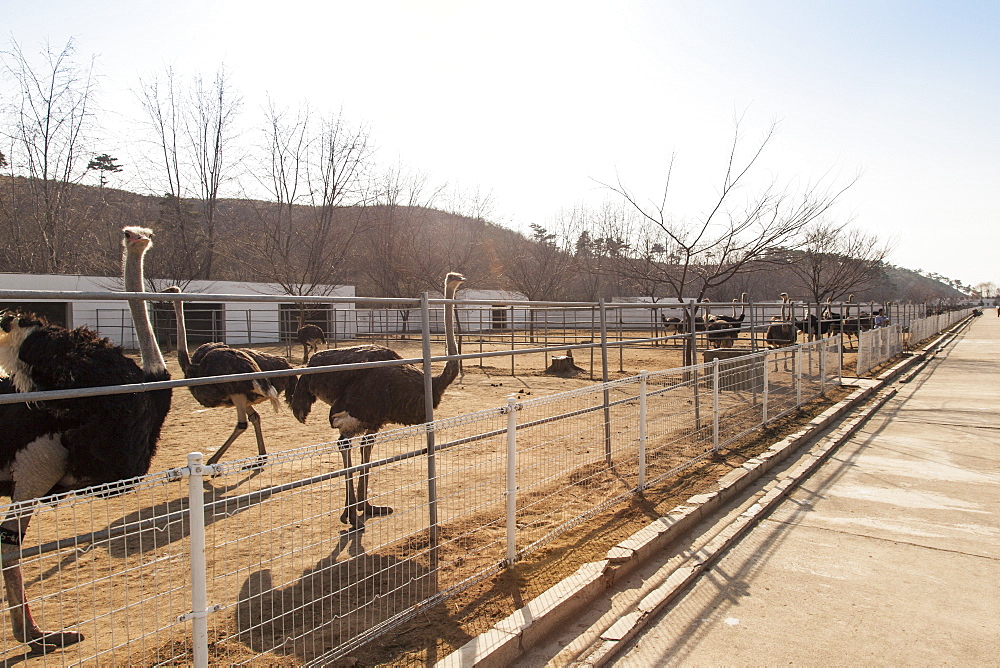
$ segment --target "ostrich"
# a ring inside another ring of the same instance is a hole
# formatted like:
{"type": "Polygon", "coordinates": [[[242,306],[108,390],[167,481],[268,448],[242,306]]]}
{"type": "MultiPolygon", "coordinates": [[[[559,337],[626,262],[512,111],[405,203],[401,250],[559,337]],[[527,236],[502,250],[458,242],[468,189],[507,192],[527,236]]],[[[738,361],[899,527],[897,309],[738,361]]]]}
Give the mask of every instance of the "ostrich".
{"type": "MultiPolygon", "coordinates": [[[[39,402],[31,405],[20,403],[0,405],[0,485],[15,504],[58,491],[112,483],[144,475],[148,471],[171,400],[171,389],[155,391],[39,402]]],[[[67,329],[52,325],[32,314],[9,312],[0,317],[0,367],[10,374],[0,382],[0,394],[139,383],[170,379],[154,336],[143,299],[128,301],[141,353],[141,367],[119,348],[87,328],[67,329]]],[[[3,578],[10,608],[12,633],[18,641],[27,643],[33,651],[46,652],[78,642],[84,635],[74,632],[43,632],[33,619],[25,594],[18,556],[3,563],[3,578]]],[[[143,292],[143,256],[151,245],[149,229],[126,226],[124,232],[124,285],[128,292],[143,292]]],[[[19,549],[31,516],[23,508],[9,513],[0,525],[0,546],[19,549]]]]}
{"type": "Polygon", "coordinates": [[[733,299],[732,316],[720,315],[712,317],[708,327],[709,331],[708,338],[713,347],[733,347],[739,336],[739,331],[745,318],[745,309],[746,293],[742,293],[743,310],[739,316],[736,315],[736,305],[739,300],[733,299]]]}
{"type": "Polygon", "coordinates": [[[315,324],[305,324],[297,330],[297,341],[303,345],[303,365],[308,362],[310,351],[314,352],[318,351],[319,344],[325,344],[326,340],[323,330],[315,324]]]}
{"type": "Polygon", "coordinates": [[[770,348],[774,349],[795,344],[797,337],[797,330],[794,324],[789,321],[788,311],[789,301],[787,293],[781,293],[780,297],[782,301],[781,312],[781,316],[773,316],[765,334],[765,341],[770,348]]]}
{"type": "Polygon", "coordinates": [[[855,316],[851,317],[851,307],[853,306],[854,294],[852,292],[844,303],[844,313],[840,315],[832,314],[836,321],[834,325],[835,330],[844,335],[844,348],[849,343],[852,336],[858,338],[863,325],[862,315],[859,308],[859,313],[855,316]]]}
{"type": "MultiPolygon", "coordinates": [[[[331,427],[339,430],[338,446],[346,469],[351,469],[351,439],[360,435],[360,453],[362,465],[370,462],[375,433],[388,423],[408,425],[419,424],[425,421],[424,373],[411,364],[301,376],[291,403],[293,415],[304,424],[317,397],[330,405],[329,419],[331,427]]],[[[367,500],[368,470],[359,471],[356,493],[350,471],[345,476],[346,496],[341,521],[363,530],[366,516],[390,515],[392,508],[371,505],[367,500]]],[[[328,350],[316,353],[309,360],[308,367],[312,367],[402,359],[394,350],[374,345],[360,345],[348,348],[328,350]]],[[[437,407],[445,390],[459,374],[458,360],[449,360],[441,374],[432,378],[433,406],[437,407]]],[[[454,305],[450,301],[445,306],[445,325],[448,356],[458,355],[454,331],[454,305]]],[[[446,275],[444,295],[446,300],[454,300],[458,287],[467,279],[460,274],[452,272],[446,275]]]]}
{"type": "Polygon", "coordinates": [[[672,334],[681,334],[685,333],[686,329],[684,322],[681,318],[674,316],[669,317],[664,314],[661,314],[661,321],[663,325],[665,335],[672,334]]]}
{"type": "MultiPolygon", "coordinates": [[[[262,465],[267,456],[260,424],[260,416],[252,406],[269,400],[276,413],[280,409],[279,394],[284,391],[286,401],[290,401],[296,385],[296,376],[283,376],[274,378],[223,382],[218,384],[190,386],[189,390],[198,403],[207,408],[236,407],[237,423],[231,435],[208,460],[209,465],[216,464],[230,446],[247,428],[248,419],[254,428],[258,450],[257,466],[262,465]]],[[[222,342],[203,343],[189,356],[182,300],[178,300],[174,302],[178,333],[178,361],[186,379],[266,371],[285,370],[293,368],[284,358],[251,349],[235,349],[222,342]]],[[[181,292],[177,286],[170,286],[163,291],[177,294],[181,292]]]]}

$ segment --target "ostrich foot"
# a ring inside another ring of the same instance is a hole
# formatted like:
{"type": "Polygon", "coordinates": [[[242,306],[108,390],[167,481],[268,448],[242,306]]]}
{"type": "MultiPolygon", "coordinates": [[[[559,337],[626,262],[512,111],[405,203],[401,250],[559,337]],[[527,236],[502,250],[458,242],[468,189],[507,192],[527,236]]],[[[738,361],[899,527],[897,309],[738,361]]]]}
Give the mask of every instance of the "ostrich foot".
{"type": "Polygon", "coordinates": [[[64,632],[45,633],[38,630],[39,636],[29,639],[21,640],[27,643],[33,653],[44,653],[56,650],[74,644],[83,640],[84,638],[83,634],[68,631],[64,632]]]}
{"type": "Polygon", "coordinates": [[[364,531],[365,527],[365,516],[362,514],[349,513],[351,514],[344,513],[341,517],[341,521],[350,525],[352,531],[364,531]]]}
{"type": "Polygon", "coordinates": [[[362,507],[364,517],[365,516],[373,517],[378,516],[385,516],[393,513],[393,508],[386,506],[374,506],[365,501],[362,507]]]}
{"type": "Polygon", "coordinates": [[[262,470],[267,461],[267,454],[263,455],[259,455],[254,461],[247,464],[242,467],[242,470],[262,470]]]}

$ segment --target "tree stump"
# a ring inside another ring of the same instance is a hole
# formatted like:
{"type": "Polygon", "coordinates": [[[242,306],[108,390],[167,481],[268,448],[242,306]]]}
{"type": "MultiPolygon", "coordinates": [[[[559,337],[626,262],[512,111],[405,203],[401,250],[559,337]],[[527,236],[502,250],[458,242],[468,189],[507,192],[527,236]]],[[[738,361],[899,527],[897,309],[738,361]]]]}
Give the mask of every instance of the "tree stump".
{"type": "Polygon", "coordinates": [[[562,356],[552,356],[550,366],[546,369],[546,373],[565,374],[572,374],[584,370],[575,365],[573,355],[566,355],[562,356]]]}

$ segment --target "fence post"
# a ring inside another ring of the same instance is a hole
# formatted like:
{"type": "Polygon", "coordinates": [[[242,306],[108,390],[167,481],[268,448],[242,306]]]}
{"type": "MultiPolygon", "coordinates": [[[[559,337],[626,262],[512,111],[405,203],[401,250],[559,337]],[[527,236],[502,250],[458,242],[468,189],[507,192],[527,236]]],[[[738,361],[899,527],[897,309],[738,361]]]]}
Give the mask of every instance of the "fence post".
{"type": "Polygon", "coordinates": [[[506,564],[509,568],[514,564],[516,556],[516,491],[517,487],[516,480],[516,419],[517,401],[515,396],[509,396],[507,407],[507,443],[506,498],[506,530],[507,552],[506,564]]]}
{"type": "Polygon", "coordinates": [[[610,396],[607,384],[609,382],[608,367],[608,351],[607,318],[605,303],[603,298],[599,301],[601,338],[602,368],[602,383],[604,383],[603,396],[604,429],[605,441],[605,458],[608,466],[612,466],[611,428],[610,421],[610,396]]]}
{"type": "Polygon", "coordinates": [[[828,345],[826,339],[820,336],[819,343],[820,343],[819,350],[820,357],[819,361],[821,392],[821,396],[825,396],[826,372],[827,365],[826,360],[828,345]]]}
{"type": "Polygon", "coordinates": [[[795,366],[796,388],[796,407],[800,407],[802,404],[802,350],[802,346],[797,346],[795,353],[795,366]]]}
{"type": "Polygon", "coordinates": [[[514,352],[516,348],[515,331],[515,313],[514,306],[510,305],[511,341],[511,376],[516,378],[515,367],[515,360],[516,356],[514,352]]]}
{"type": "Polygon", "coordinates": [[[640,414],[639,415],[639,446],[638,479],[638,490],[641,492],[645,487],[646,463],[647,427],[646,423],[647,407],[647,381],[648,375],[647,371],[642,370],[639,375],[640,414]]]}
{"type": "Polygon", "coordinates": [[[422,346],[424,381],[424,397],[426,430],[429,527],[429,566],[432,574],[436,577],[438,562],[438,525],[436,475],[435,437],[433,427],[434,414],[433,397],[433,380],[431,363],[430,334],[430,317],[429,296],[427,292],[422,292],[421,297],[422,346]]]}
{"type": "Polygon", "coordinates": [[[719,448],[719,390],[720,368],[720,358],[713,359],[713,370],[712,368],[713,379],[713,450],[717,452],[719,448]]]}
{"type": "MultiPolygon", "coordinates": [[[[199,452],[189,453],[187,458],[188,470],[188,506],[190,533],[190,555],[192,611],[181,619],[191,619],[192,626],[193,665],[197,668],[208,668],[208,631],[207,616],[209,612],[207,600],[207,581],[204,497],[205,496],[203,454],[199,452]]],[[[218,608],[213,605],[213,611],[218,608]]]]}
{"type": "Polygon", "coordinates": [[[695,320],[697,308],[693,299],[689,303],[688,310],[686,316],[688,320],[689,332],[689,338],[685,347],[685,354],[684,365],[691,367],[691,377],[693,381],[693,397],[696,429],[701,429],[701,418],[699,384],[699,377],[697,365],[697,350],[696,327],[695,320]]]}
{"type": "Polygon", "coordinates": [[[769,368],[768,361],[769,351],[765,350],[763,357],[763,380],[762,413],[762,424],[767,424],[768,420],[769,379],[769,368]]]}

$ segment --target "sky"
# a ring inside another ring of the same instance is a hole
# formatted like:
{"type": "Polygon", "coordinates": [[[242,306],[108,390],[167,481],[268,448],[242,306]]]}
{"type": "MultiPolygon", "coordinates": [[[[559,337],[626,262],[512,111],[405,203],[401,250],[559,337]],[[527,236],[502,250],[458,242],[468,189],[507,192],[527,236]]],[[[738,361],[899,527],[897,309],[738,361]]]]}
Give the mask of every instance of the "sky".
{"type": "Polygon", "coordinates": [[[243,121],[257,122],[267,99],[335,112],[370,127],[381,160],[425,172],[432,183],[491,194],[491,219],[509,226],[552,225],[562,211],[611,199],[606,183],[621,182],[643,199],[660,199],[672,155],[674,162],[668,210],[678,220],[696,217],[715,201],[738,117],[743,149],[751,146],[776,122],[778,131],[759,161],[759,176],[797,190],[816,183],[842,187],[861,175],[828,214],[896,244],[890,262],[908,268],[935,272],[970,285],[1000,281],[994,257],[1000,249],[1000,211],[994,193],[1000,183],[1000,1],[945,2],[858,0],[665,0],[464,2],[460,1],[220,0],[124,1],[0,0],[3,49],[14,39],[29,53],[48,42],[57,49],[74,37],[78,55],[95,55],[102,107],[126,118],[133,115],[138,82],[171,67],[178,73],[212,76],[223,64],[243,97],[243,121]]]}

